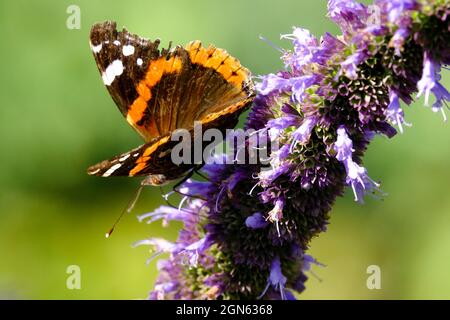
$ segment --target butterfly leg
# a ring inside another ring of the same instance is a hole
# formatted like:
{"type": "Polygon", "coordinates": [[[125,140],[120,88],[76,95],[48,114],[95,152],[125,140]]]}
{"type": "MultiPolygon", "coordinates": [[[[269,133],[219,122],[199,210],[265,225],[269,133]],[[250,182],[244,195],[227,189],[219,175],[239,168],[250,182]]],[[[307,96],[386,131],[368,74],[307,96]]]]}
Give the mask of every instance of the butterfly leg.
{"type": "Polygon", "coordinates": [[[172,187],[173,192],[178,192],[176,193],[183,194],[177,189],[182,185],[188,180],[192,177],[195,172],[194,169],[191,169],[187,174],[172,187]]]}
{"type": "MultiPolygon", "coordinates": [[[[176,192],[181,195],[193,198],[197,198],[202,199],[201,197],[184,193],[179,190],[179,187],[182,185],[193,176],[194,172],[198,174],[198,170],[204,165],[202,164],[198,165],[197,165],[193,168],[178,182],[173,186],[172,190],[175,192],[176,192]]],[[[201,175],[202,177],[204,176],[202,175],[201,175]]]]}

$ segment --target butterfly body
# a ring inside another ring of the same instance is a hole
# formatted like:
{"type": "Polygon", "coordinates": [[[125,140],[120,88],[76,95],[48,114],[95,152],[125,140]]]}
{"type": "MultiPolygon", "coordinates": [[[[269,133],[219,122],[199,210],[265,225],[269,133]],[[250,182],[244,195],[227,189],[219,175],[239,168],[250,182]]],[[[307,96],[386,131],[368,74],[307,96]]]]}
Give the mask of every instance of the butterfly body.
{"type": "Polygon", "coordinates": [[[113,176],[147,176],[146,183],[156,185],[180,178],[197,165],[193,161],[176,165],[171,159],[172,148],[180,142],[172,139],[173,133],[180,129],[188,130],[192,142],[195,136],[194,123],[200,121],[203,131],[214,127],[224,133],[226,129],[233,128],[237,123],[239,115],[252,103],[254,92],[249,71],[240,65],[239,61],[232,57],[224,50],[211,46],[204,48],[199,41],[193,41],[185,47],[178,46],[170,50],[158,50],[159,40],[152,42],[124,30],[119,32],[114,22],[105,22],[92,26],[90,38],[91,48],[104,83],[119,109],[130,125],[141,135],[145,143],[141,146],[111,159],[103,161],[89,168],[88,174],[106,177],[113,176]]]}

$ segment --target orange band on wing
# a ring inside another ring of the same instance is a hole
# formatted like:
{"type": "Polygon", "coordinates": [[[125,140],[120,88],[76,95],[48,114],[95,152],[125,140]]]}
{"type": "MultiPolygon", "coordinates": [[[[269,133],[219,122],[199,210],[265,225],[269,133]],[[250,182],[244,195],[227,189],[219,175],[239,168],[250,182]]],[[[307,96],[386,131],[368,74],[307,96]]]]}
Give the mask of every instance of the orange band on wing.
{"type": "Polygon", "coordinates": [[[155,143],[147,147],[139,158],[137,158],[135,163],[138,164],[129,172],[129,176],[134,176],[147,167],[147,163],[151,158],[152,153],[156,151],[159,146],[169,141],[170,136],[168,136],[161,139],[155,143]]]}
{"type": "Polygon", "coordinates": [[[181,69],[182,61],[178,56],[171,56],[169,59],[162,57],[150,63],[147,70],[145,78],[138,83],[136,89],[138,96],[128,109],[127,118],[128,123],[131,125],[146,138],[157,137],[159,133],[154,121],[150,121],[145,126],[136,124],[143,118],[148,105],[148,102],[151,98],[151,88],[155,86],[161,79],[164,74],[168,73],[177,72],[181,69]]]}
{"type": "Polygon", "coordinates": [[[202,47],[200,41],[193,41],[186,48],[189,53],[190,57],[192,63],[199,64],[205,67],[213,68],[218,72],[230,83],[240,89],[242,88],[242,83],[250,76],[247,70],[241,66],[239,61],[228,54],[227,51],[210,46],[207,48],[202,47]]]}

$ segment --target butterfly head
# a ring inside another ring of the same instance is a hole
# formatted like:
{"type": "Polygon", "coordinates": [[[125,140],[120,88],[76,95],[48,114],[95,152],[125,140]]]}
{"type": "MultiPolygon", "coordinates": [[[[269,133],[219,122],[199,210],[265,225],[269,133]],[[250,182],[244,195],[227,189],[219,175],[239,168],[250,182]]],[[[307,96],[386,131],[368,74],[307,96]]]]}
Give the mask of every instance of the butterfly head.
{"type": "Polygon", "coordinates": [[[168,179],[164,174],[154,174],[147,176],[141,183],[141,185],[160,186],[162,186],[172,181],[173,180],[168,179]]]}

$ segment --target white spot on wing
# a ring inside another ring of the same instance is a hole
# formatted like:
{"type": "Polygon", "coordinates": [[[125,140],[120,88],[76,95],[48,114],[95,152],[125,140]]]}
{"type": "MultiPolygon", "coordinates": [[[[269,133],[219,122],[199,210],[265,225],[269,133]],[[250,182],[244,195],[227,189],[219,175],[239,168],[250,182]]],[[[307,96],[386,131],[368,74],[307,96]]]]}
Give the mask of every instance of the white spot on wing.
{"type": "Polygon", "coordinates": [[[140,66],[143,64],[143,60],[140,58],[139,57],[136,61],[137,65],[140,66]]]}
{"type": "Polygon", "coordinates": [[[99,53],[101,51],[102,47],[102,43],[99,43],[101,44],[95,46],[91,44],[91,48],[94,53],[99,53]]]}
{"type": "Polygon", "coordinates": [[[124,67],[123,66],[122,61],[117,59],[112,62],[105,70],[102,74],[102,78],[105,85],[109,86],[114,81],[115,77],[121,75],[123,72],[124,67]]]}
{"type": "Polygon", "coordinates": [[[108,177],[113,173],[119,168],[121,167],[121,164],[119,163],[117,164],[116,164],[109,168],[102,176],[104,177],[108,177]]]}
{"type": "Polygon", "coordinates": [[[116,40],[113,42],[114,45],[119,46],[121,44],[120,41],[116,40]]]}
{"type": "Polygon", "coordinates": [[[91,175],[93,175],[100,171],[100,168],[99,168],[94,171],[90,172],[91,175]]]}
{"type": "Polygon", "coordinates": [[[130,154],[127,154],[122,157],[118,159],[120,160],[118,161],[122,162],[129,158],[130,156],[130,154]]]}
{"type": "Polygon", "coordinates": [[[124,56],[128,56],[134,54],[135,50],[135,49],[133,45],[124,45],[122,49],[122,52],[124,56]]]}

